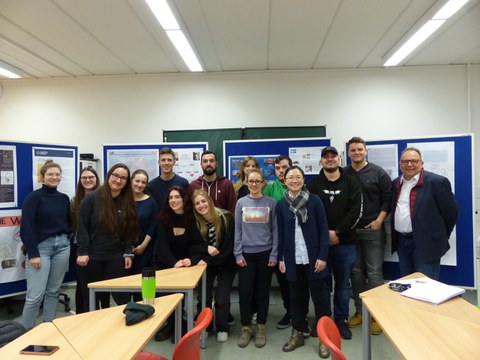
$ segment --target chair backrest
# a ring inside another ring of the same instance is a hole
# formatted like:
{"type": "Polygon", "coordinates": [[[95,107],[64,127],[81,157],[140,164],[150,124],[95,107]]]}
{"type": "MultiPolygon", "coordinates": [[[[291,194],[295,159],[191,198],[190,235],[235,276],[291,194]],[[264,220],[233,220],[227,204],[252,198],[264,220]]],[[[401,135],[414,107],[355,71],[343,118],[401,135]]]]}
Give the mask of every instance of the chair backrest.
{"type": "Polygon", "coordinates": [[[202,331],[206,329],[211,322],[213,317],[213,313],[211,309],[207,307],[202,310],[198,316],[197,320],[193,329],[183,336],[180,341],[176,346],[173,355],[173,360],[200,360],[200,339],[202,331]]]}
{"type": "Polygon", "coordinates": [[[345,356],[341,350],[341,339],[339,331],[336,325],[332,319],[328,316],[324,316],[320,318],[317,324],[317,333],[320,340],[330,351],[332,360],[347,360],[345,356]]]}

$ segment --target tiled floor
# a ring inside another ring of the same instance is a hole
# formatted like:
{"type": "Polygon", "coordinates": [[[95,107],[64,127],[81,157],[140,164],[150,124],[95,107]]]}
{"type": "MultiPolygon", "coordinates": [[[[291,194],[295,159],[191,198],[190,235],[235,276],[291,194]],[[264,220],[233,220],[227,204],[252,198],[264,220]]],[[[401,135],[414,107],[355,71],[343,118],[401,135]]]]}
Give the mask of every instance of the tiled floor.
{"type": "MultiPolygon", "coordinates": [[[[272,291],[271,301],[267,326],[267,345],[263,348],[257,349],[252,342],[243,350],[236,345],[240,333],[239,316],[238,294],[233,292],[231,311],[237,322],[232,328],[228,342],[224,343],[217,343],[214,334],[207,339],[207,348],[202,351],[202,359],[211,360],[236,359],[234,360],[253,359],[269,360],[296,359],[320,359],[318,355],[318,340],[314,338],[307,339],[304,346],[297,349],[291,353],[282,352],[282,346],[289,336],[291,331],[291,327],[281,330],[275,328],[276,323],[283,317],[284,311],[278,291],[272,291]]],[[[384,334],[372,337],[372,358],[379,360],[402,359],[384,334]]],[[[362,358],[362,340],[361,327],[352,329],[353,339],[342,341],[342,349],[348,359],[353,360],[362,358]]],[[[161,354],[170,359],[175,346],[168,341],[159,342],[151,340],[146,347],[147,350],[161,354]]],[[[9,319],[19,320],[23,305],[23,301],[14,301],[12,305],[13,313],[9,315],[4,303],[0,303],[0,320],[9,319]]],[[[71,305],[73,310],[75,309],[74,300],[74,286],[70,285],[61,289],[71,295],[71,305]]],[[[467,291],[464,297],[472,303],[476,305],[476,291],[467,291]]],[[[57,312],[58,316],[68,316],[63,306],[59,305],[57,312]]],[[[351,302],[351,312],[353,313],[353,302],[351,302]]]]}

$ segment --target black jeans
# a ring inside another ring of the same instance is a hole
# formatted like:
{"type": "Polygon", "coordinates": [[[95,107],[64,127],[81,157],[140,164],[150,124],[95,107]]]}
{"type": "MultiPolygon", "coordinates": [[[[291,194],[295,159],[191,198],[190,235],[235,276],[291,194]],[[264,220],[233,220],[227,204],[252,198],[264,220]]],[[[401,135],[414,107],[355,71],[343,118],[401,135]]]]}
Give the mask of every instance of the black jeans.
{"type": "MultiPolygon", "coordinates": [[[[236,265],[232,257],[232,260],[221,266],[208,266],[206,274],[206,307],[211,307],[213,295],[213,289],[216,278],[217,282],[217,286],[214,299],[215,301],[215,324],[217,332],[228,332],[229,328],[227,321],[228,316],[230,312],[230,297],[232,285],[236,272],[236,265]]],[[[199,293],[197,305],[197,310],[199,314],[201,310],[201,304],[202,288],[199,286],[199,293]]]]}
{"type": "Polygon", "coordinates": [[[252,314],[252,303],[255,302],[257,307],[257,322],[260,324],[266,324],[269,306],[269,300],[271,281],[273,268],[268,266],[269,259],[271,251],[267,251],[258,253],[244,253],[243,255],[247,263],[247,267],[238,267],[239,283],[239,296],[241,323],[244,326],[251,324],[252,314]],[[255,298],[252,297],[255,293],[255,298]]]}
{"type": "Polygon", "coordinates": [[[320,317],[329,315],[329,311],[327,303],[325,301],[325,292],[323,279],[311,277],[311,271],[308,264],[306,265],[296,265],[296,281],[294,282],[289,281],[292,326],[295,330],[303,332],[308,332],[308,327],[307,316],[309,304],[309,297],[311,296],[315,311],[315,327],[320,317]]]}
{"type": "MultiPolygon", "coordinates": [[[[88,282],[92,282],[116,278],[129,275],[129,270],[125,269],[125,261],[123,257],[105,260],[94,260],[90,259],[87,268],[87,276],[88,282]]],[[[116,292],[112,292],[112,297],[118,305],[129,303],[131,297],[131,293],[116,292]]],[[[103,307],[108,307],[110,292],[103,292],[101,293],[97,293],[96,304],[96,310],[98,307],[98,301],[99,299],[103,307]]]]}

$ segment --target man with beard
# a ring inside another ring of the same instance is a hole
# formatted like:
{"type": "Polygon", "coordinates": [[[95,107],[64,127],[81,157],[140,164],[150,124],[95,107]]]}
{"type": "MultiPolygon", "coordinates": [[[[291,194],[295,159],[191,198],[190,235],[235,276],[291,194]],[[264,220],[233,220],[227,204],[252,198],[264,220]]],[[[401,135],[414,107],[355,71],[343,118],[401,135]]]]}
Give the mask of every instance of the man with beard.
{"type": "Polygon", "coordinates": [[[156,201],[160,210],[164,206],[166,194],[171,187],[175,185],[181,186],[187,190],[189,185],[188,180],[174,173],[173,170],[176,160],[175,154],[171,148],[162,148],[160,151],[158,163],[161,169],[161,175],[149,181],[148,188],[153,197],[156,201]]]}
{"type": "Polygon", "coordinates": [[[202,176],[190,183],[189,190],[189,195],[191,196],[195,190],[200,188],[205,190],[213,200],[216,207],[229,211],[233,214],[235,213],[236,197],[232,182],[227,178],[216,173],[218,165],[216,154],[212,151],[206,150],[201,156],[201,165],[203,172],[202,176]]]}
{"type": "MultiPolygon", "coordinates": [[[[318,176],[307,186],[309,191],[320,196],[326,212],[329,229],[329,253],[327,261],[329,273],[333,275],[335,281],[334,290],[334,320],[343,339],[351,339],[352,334],[347,322],[349,314],[349,304],[351,292],[350,277],[356,258],[355,235],[355,228],[362,215],[362,198],[361,187],[355,178],[345,175],[340,165],[340,159],[336,147],[328,146],[322,150],[320,163],[323,167],[318,176]]],[[[331,313],[330,293],[332,284],[331,275],[322,279],[325,283],[327,298],[327,313],[331,313]]]]}

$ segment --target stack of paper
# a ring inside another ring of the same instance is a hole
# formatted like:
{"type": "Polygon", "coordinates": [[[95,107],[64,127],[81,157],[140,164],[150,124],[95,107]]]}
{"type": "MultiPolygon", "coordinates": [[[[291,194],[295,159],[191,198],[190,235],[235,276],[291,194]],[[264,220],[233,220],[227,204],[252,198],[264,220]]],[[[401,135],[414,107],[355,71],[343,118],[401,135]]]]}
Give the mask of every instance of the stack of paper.
{"type": "Polygon", "coordinates": [[[431,279],[427,277],[421,277],[423,278],[393,281],[397,283],[408,284],[412,286],[401,293],[402,295],[424,301],[439,304],[447,300],[462,294],[465,292],[465,289],[445,284],[431,279]]]}

